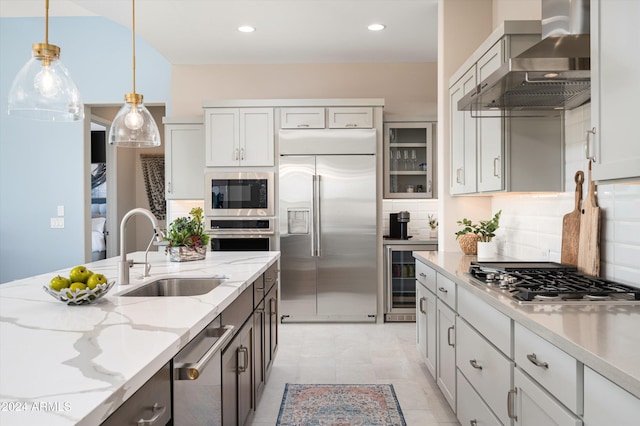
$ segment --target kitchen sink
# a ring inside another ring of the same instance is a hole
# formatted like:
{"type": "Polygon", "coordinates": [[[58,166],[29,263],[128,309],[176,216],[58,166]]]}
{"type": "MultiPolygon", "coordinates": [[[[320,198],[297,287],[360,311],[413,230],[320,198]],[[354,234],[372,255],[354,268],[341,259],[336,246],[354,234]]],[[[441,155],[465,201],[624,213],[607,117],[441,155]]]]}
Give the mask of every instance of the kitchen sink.
{"type": "Polygon", "coordinates": [[[166,278],[155,280],[133,290],[119,295],[122,297],[131,297],[178,296],[193,296],[205,294],[211,291],[220,285],[227,277],[203,278],[182,278],[166,278]]]}

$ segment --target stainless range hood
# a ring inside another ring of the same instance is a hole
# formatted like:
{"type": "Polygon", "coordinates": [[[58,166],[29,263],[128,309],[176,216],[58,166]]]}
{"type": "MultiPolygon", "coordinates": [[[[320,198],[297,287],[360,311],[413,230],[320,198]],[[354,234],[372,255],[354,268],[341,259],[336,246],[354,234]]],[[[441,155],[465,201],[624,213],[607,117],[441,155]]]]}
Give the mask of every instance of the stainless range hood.
{"type": "Polygon", "coordinates": [[[458,102],[458,110],[480,111],[497,110],[517,111],[522,110],[534,110],[573,109],[590,100],[590,0],[542,0],[542,40],[516,57],[510,59],[458,102]]]}

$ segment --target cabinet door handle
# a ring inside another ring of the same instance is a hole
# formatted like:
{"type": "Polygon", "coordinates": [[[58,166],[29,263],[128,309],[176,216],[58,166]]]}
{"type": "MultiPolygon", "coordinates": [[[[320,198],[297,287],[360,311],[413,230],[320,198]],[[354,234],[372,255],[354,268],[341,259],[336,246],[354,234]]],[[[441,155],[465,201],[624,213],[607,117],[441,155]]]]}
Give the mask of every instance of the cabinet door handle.
{"type": "Polygon", "coordinates": [[[276,300],[275,298],[271,298],[269,301],[270,305],[270,315],[273,316],[277,315],[276,304],[276,300]]]}
{"type": "Polygon", "coordinates": [[[517,393],[517,388],[512,389],[514,390],[510,390],[508,391],[507,402],[507,409],[508,417],[516,421],[518,420],[517,415],[515,415],[515,408],[514,410],[517,393]]]}
{"type": "Polygon", "coordinates": [[[439,291],[444,293],[448,293],[448,290],[447,289],[443,287],[439,287],[438,289],[439,291]]]}
{"type": "Polygon", "coordinates": [[[425,301],[426,300],[425,297],[421,297],[419,301],[419,309],[422,314],[426,314],[426,310],[423,308],[423,304],[425,301]]]}
{"type": "Polygon", "coordinates": [[[500,156],[498,156],[494,158],[493,163],[493,173],[494,177],[500,178],[500,174],[497,165],[500,161],[500,156]]]}
{"type": "Polygon", "coordinates": [[[594,126],[591,130],[587,130],[586,132],[585,143],[585,155],[586,159],[591,161],[595,163],[596,159],[595,155],[592,156],[590,152],[590,134],[596,135],[596,129],[594,126]]]}
{"type": "Polygon", "coordinates": [[[239,160],[239,151],[237,147],[234,151],[234,158],[236,161],[239,160]]]}
{"type": "Polygon", "coordinates": [[[245,160],[245,152],[244,148],[241,148],[240,151],[240,158],[241,160],[245,160]]]}
{"type": "Polygon", "coordinates": [[[169,180],[167,183],[167,193],[169,193],[170,195],[171,191],[171,183],[169,180]]]}
{"type": "Polygon", "coordinates": [[[549,365],[547,362],[543,362],[538,360],[536,355],[537,354],[533,353],[531,354],[527,354],[527,359],[532,363],[538,367],[545,368],[543,369],[548,369],[549,365]]]}
{"type": "Polygon", "coordinates": [[[248,355],[248,348],[241,345],[237,350],[237,353],[243,353],[243,364],[241,367],[238,362],[238,372],[241,373],[246,372],[248,367],[249,362],[248,355]]]}
{"type": "Polygon", "coordinates": [[[472,367],[476,369],[482,370],[483,368],[482,366],[478,364],[476,359],[473,359],[469,361],[472,367]]]}
{"type": "Polygon", "coordinates": [[[432,191],[432,182],[430,179],[428,182],[428,192],[431,193],[432,191]]]}
{"type": "Polygon", "coordinates": [[[460,184],[463,184],[462,175],[463,168],[458,168],[456,171],[456,182],[460,184]]]}
{"type": "Polygon", "coordinates": [[[155,413],[152,418],[148,419],[142,419],[138,420],[137,425],[138,426],[152,425],[164,414],[166,410],[166,406],[159,406],[158,403],[154,403],[152,407],[152,411],[155,413]]]}
{"type": "Polygon", "coordinates": [[[454,343],[452,343],[451,334],[451,333],[454,329],[454,326],[449,326],[447,330],[447,341],[448,345],[454,347],[454,343]]]}
{"type": "Polygon", "coordinates": [[[470,420],[470,426],[477,426],[477,420],[473,419],[474,420],[470,420]]]}

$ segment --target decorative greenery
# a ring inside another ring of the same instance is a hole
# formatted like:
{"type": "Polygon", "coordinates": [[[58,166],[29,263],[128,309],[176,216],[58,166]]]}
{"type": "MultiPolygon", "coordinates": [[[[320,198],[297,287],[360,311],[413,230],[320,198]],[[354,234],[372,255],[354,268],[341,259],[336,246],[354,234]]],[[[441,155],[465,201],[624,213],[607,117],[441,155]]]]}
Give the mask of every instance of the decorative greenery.
{"type": "Polygon", "coordinates": [[[211,238],[206,234],[204,229],[203,210],[201,207],[191,209],[190,214],[193,218],[183,217],[178,218],[171,223],[166,236],[165,240],[169,242],[167,248],[172,247],[184,246],[189,247],[195,247],[206,246],[211,238]]]}
{"type": "Polygon", "coordinates": [[[434,217],[434,215],[430,214],[428,216],[429,225],[432,230],[434,230],[436,229],[438,225],[438,221],[437,218],[434,217]]]}
{"type": "Polygon", "coordinates": [[[457,221],[457,224],[465,227],[456,233],[456,239],[462,235],[469,233],[475,234],[479,237],[479,241],[484,242],[490,242],[495,235],[495,231],[499,228],[499,220],[502,211],[500,210],[494,215],[492,219],[481,221],[477,224],[471,223],[473,222],[465,218],[461,221],[457,221]]]}

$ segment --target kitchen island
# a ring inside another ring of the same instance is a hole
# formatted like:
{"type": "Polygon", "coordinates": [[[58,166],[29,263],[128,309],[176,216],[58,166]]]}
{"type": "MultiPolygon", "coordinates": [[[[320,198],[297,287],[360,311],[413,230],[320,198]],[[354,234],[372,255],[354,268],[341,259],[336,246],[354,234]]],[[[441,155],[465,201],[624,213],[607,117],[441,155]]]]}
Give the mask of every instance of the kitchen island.
{"type": "MultiPolygon", "coordinates": [[[[90,305],[70,306],[53,298],[42,289],[56,274],[67,276],[72,267],[0,285],[0,422],[3,426],[32,424],[61,425],[99,425],[176,354],[183,347],[232,302],[279,258],[279,252],[208,252],[205,260],[188,262],[170,262],[164,252],[149,253],[151,277],[142,278],[142,265],[135,265],[131,270],[130,285],[115,285],[108,294],[90,305]],[[184,297],[118,297],[121,293],[162,277],[211,277],[216,276],[229,277],[218,287],[205,295],[184,297]]],[[[92,272],[104,274],[110,281],[117,279],[118,257],[85,264],[92,272]]],[[[128,254],[129,259],[139,262],[144,260],[144,252],[128,254]]]]}
{"type": "MultiPolygon", "coordinates": [[[[449,295],[458,296],[457,306],[451,301],[451,307],[459,310],[464,307],[464,313],[470,316],[464,320],[471,321],[472,326],[497,338],[492,342],[507,342],[506,346],[495,343],[509,359],[515,359],[515,363],[525,369],[531,367],[525,358],[523,365],[518,357],[519,343],[529,345],[534,339],[538,343],[539,336],[574,359],[573,367],[566,369],[576,376],[576,382],[570,393],[577,396],[574,412],[582,414],[582,369],[596,372],[636,398],[640,398],[640,338],[637,330],[640,323],[640,302],[626,304],[600,303],[565,303],[519,304],[508,296],[473,279],[468,272],[470,264],[477,256],[466,256],[461,253],[433,252],[413,252],[414,257],[436,273],[442,281],[451,280],[452,286],[448,287],[449,295]],[[500,318],[512,321],[503,337],[498,332],[483,325],[495,320],[495,324],[509,324],[500,318]],[[518,336],[529,336],[519,341],[518,336]],[[525,328],[536,334],[527,334],[525,328]]],[[[630,396],[626,399],[634,414],[640,414],[640,401],[630,396]]],[[[534,370],[543,371],[559,364],[537,362],[534,370]]],[[[585,412],[592,400],[588,400],[587,385],[585,380],[584,403],[585,412]]],[[[461,318],[456,324],[456,328],[470,329],[461,318]]],[[[474,365],[474,358],[471,371],[481,371],[481,365],[474,365]]],[[[500,407],[495,412],[500,416],[503,399],[500,395],[500,407]]],[[[554,380],[543,373],[540,380],[554,380]]],[[[456,346],[460,348],[458,337],[456,333],[456,346]]],[[[536,362],[534,353],[529,361],[536,362]]],[[[458,367],[465,366],[465,362],[459,362],[458,367]]],[[[467,359],[457,354],[463,361],[467,359]]]]}

